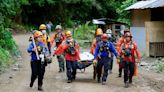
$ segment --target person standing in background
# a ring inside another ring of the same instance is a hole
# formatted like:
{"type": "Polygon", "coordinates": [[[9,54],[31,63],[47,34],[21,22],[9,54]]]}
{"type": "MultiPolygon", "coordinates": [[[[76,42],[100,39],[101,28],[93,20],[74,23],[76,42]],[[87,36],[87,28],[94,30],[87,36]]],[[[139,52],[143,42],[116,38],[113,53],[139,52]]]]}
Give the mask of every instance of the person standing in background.
{"type": "Polygon", "coordinates": [[[52,28],[53,25],[51,21],[49,21],[46,25],[46,26],[48,30],[48,35],[50,35],[52,28]]]}

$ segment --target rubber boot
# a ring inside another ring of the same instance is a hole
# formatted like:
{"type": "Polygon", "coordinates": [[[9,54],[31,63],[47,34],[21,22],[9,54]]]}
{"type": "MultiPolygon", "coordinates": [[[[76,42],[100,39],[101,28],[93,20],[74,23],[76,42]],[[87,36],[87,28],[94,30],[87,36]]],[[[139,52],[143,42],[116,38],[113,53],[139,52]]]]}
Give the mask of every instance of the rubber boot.
{"type": "Polygon", "coordinates": [[[126,82],[124,87],[127,88],[129,87],[129,83],[127,82],[126,82]]]}
{"type": "Polygon", "coordinates": [[[71,83],[72,81],[71,80],[67,80],[67,83],[71,83]]]}
{"type": "Polygon", "coordinates": [[[102,81],[102,85],[106,85],[106,81],[102,81]]]}
{"type": "Polygon", "coordinates": [[[38,88],[39,91],[43,91],[42,85],[39,85],[38,88]]]}

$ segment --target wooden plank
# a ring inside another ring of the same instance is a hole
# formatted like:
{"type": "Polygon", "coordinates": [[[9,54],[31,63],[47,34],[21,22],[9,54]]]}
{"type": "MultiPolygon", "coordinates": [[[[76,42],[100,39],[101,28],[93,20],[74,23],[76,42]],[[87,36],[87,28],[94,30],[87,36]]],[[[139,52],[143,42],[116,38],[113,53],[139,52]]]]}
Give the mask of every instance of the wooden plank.
{"type": "Polygon", "coordinates": [[[154,55],[160,56],[164,56],[163,51],[164,53],[164,45],[160,43],[163,42],[164,42],[164,21],[154,21],[152,22],[145,22],[146,39],[146,55],[148,56],[152,55],[156,56],[154,55]],[[154,42],[156,43],[151,43],[154,42]]]}

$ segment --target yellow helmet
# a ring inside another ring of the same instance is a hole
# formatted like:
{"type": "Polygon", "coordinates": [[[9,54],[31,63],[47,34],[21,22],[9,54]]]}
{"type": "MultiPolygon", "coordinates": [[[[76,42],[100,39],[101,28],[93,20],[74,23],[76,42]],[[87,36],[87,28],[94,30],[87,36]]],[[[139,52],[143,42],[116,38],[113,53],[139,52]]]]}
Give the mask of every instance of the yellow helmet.
{"type": "Polygon", "coordinates": [[[46,25],[45,24],[41,24],[39,27],[39,30],[46,30],[46,25]]]}
{"type": "Polygon", "coordinates": [[[34,38],[36,38],[43,35],[42,32],[38,31],[35,31],[34,34],[34,38]]]}
{"type": "Polygon", "coordinates": [[[65,36],[66,34],[66,37],[72,36],[72,35],[71,31],[66,31],[65,36]]]}
{"type": "Polygon", "coordinates": [[[102,35],[103,33],[102,29],[101,28],[97,28],[96,33],[96,35],[102,35]]]}

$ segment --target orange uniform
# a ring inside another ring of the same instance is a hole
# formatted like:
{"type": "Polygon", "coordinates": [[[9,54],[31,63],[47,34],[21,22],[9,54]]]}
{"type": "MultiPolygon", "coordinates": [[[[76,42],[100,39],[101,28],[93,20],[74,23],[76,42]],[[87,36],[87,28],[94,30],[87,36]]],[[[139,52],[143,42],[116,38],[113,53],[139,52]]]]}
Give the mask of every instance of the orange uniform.
{"type": "Polygon", "coordinates": [[[95,52],[96,47],[97,43],[99,43],[101,40],[101,36],[97,36],[97,37],[93,39],[92,44],[90,50],[90,51],[93,55],[95,52]]]}
{"type": "MultiPolygon", "coordinates": [[[[123,61],[134,62],[136,62],[135,58],[135,54],[140,62],[141,58],[138,50],[137,51],[137,46],[134,42],[130,42],[128,43],[124,43],[121,45],[120,52],[122,56],[124,54],[121,52],[123,48],[131,48],[132,55],[129,57],[123,56],[123,61]]],[[[134,70],[134,76],[138,75],[137,74],[137,66],[135,63],[134,70]]]]}
{"type": "Polygon", "coordinates": [[[90,50],[90,53],[94,54],[95,53],[96,45],[96,38],[95,38],[92,43],[90,50]]]}
{"type": "Polygon", "coordinates": [[[119,39],[119,43],[117,45],[117,50],[118,54],[120,51],[121,45],[125,42],[127,41],[122,37],[119,39]]]}
{"type": "Polygon", "coordinates": [[[67,44],[67,40],[66,40],[63,42],[62,43],[57,49],[54,53],[55,54],[59,55],[64,53],[66,61],[67,60],[72,61],[76,60],[80,60],[79,54],[80,50],[79,44],[76,42],[75,43],[75,48],[74,46],[75,50],[75,54],[73,55],[69,53],[68,54],[69,45],[67,44]]]}
{"type": "Polygon", "coordinates": [[[51,47],[55,41],[56,42],[56,46],[59,47],[59,46],[62,42],[63,41],[66,39],[65,35],[61,33],[59,33],[55,34],[52,38],[51,43],[51,47]],[[61,42],[57,42],[56,40],[58,39],[62,41],[61,42]]]}
{"type": "Polygon", "coordinates": [[[123,61],[135,62],[135,54],[136,54],[139,61],[140,61],[141,58],[140,57],[139,51],[137,50],[137,46],[134,42],[130,42],[128,43],[124,43],[122,44],[120,50],[120,52],[123,56],[123,53],[121,52],[125,47],[125,49],[130,48],[131,48],[132,55],[129,57],[125,57],[124,56],[123,61]]]}

